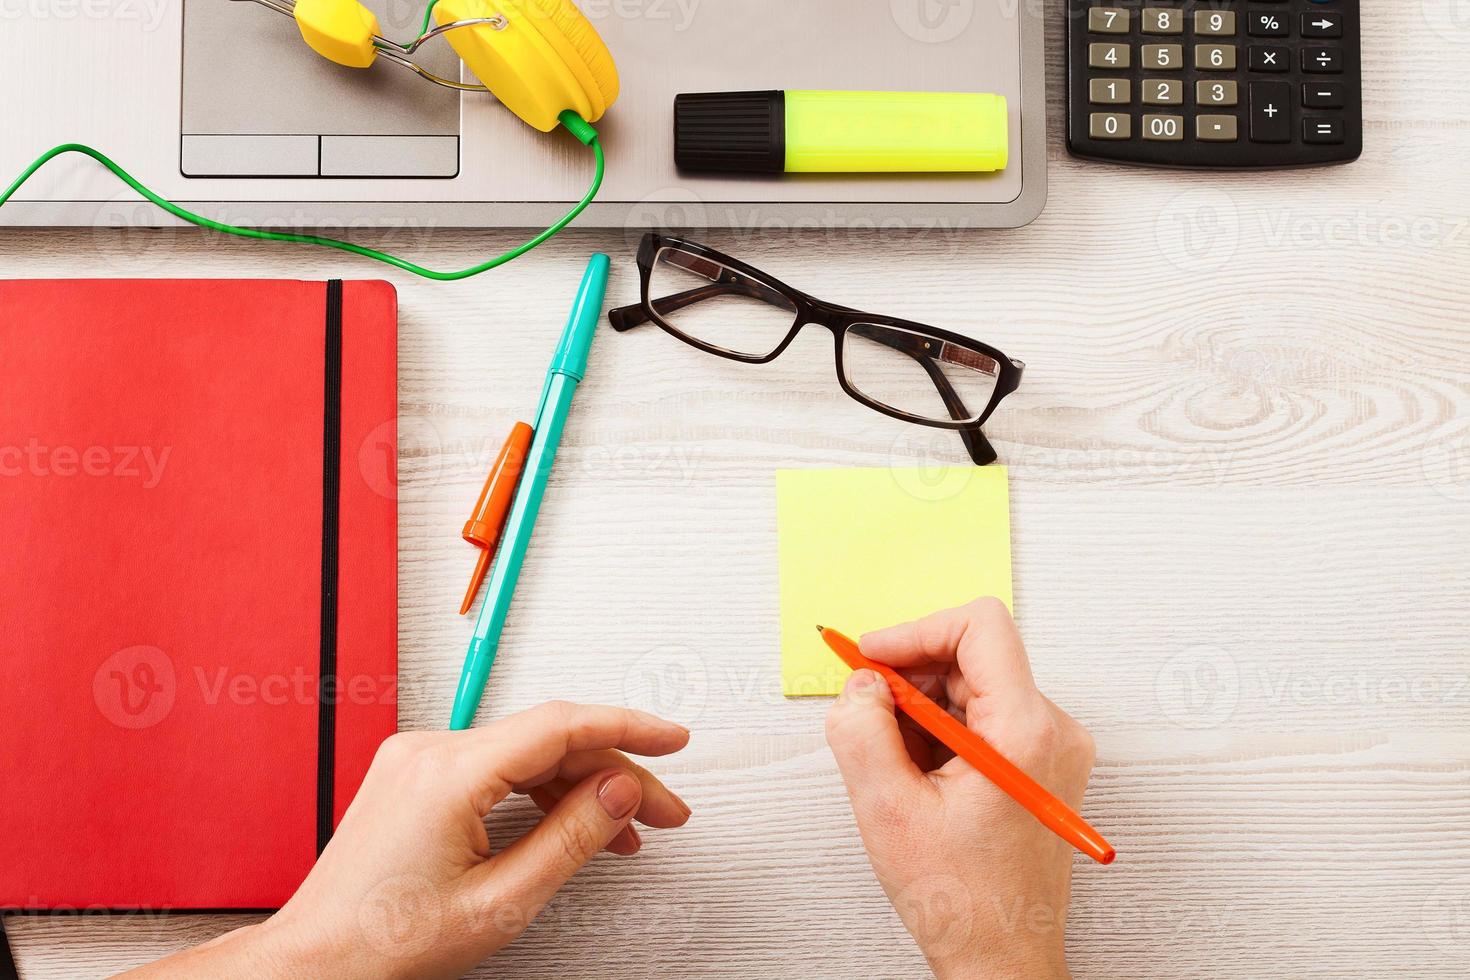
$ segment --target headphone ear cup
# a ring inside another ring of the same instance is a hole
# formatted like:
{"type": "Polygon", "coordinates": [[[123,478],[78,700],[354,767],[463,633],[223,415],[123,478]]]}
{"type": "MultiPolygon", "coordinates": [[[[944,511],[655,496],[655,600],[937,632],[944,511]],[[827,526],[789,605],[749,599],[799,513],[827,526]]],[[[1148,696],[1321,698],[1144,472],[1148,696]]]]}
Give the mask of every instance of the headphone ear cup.
{"type": "Polygon", "coordinates": [[[578,75],[595,106],[596,117],[588,117],[589,122],[595,121],[616,101],[621,87],[614,59],[605,43],[588,19],[571,0],[519,0],[524,5],[535,9],[536,25],[578,75]]]}
{"type": "Polygon", "coordinates": [[[444,35],[471,71],[509,110],[537,129],[548,133],[558,125],[560,112],[573,110],[589,122],[598,120],[617,97],[619,84],[614,60],[598,33],[570,0],[439,0],[434,9],[434,17],[441,26],[455,21],[503,15],[508,25],[500,31],[488,25],[451,30],[444,35]]]}
{"type": "Polygon", "coordinates": [[[373,38],[380,30],[376,15],[356,0],[298,0],[292,9],[292,15],[305,42],[320,55],[345,67],[364,68],[372,66],[377,54],[373,38]]]}

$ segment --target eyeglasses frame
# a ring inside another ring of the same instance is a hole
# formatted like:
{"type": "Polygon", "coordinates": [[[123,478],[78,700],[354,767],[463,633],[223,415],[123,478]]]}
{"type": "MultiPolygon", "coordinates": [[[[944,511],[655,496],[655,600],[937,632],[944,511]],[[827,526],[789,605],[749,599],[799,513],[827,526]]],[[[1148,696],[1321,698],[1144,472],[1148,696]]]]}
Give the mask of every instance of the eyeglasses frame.
{"type": "Polygon", "coordinates": [[[973,461],[979,466],[994,462],[998,456],[981,429],[1002,399],[1019,388],[1025,364],[980,341],[935,326],[881,314],[870,313],[827,302],[795,288],[746,263],[698,243],[678,237],[650,231],[643,236],[636,257],[640,275],[641,303],[612,310],[608,315],[612,328],[621,333],[650,321],[679,340],[708,353],[749,364],[768,364],[781,354],[807,325],[826,326],[833,334],[837,378],[841,388],[856,401],[887,416],[914,424],[958,431],[973,461]],[[849,382],[844,366],[844,338],[849,330],[860,323],[884,326],[936,339],[991,359],[997,367],[996,384],[984,409],[974,417],[932,357],[895,347],[900,352],[909,354],[925,369],[953,419],[931,419],[898,410],[860,392],[849,382]],[[745,354],[709,343],[684,333],[667,321],[654,306],[650,296],[651,279],[659,251],[670,247],[707,259],[744,278],[749,282],[712,280],[710,284],[660,299],[667,313],[669,301],[683,299],[674,310],[722,292],[738,292],[768,301],[774,292],[795,308],[792,326],[772,352],[760,355],[745,354]]]}

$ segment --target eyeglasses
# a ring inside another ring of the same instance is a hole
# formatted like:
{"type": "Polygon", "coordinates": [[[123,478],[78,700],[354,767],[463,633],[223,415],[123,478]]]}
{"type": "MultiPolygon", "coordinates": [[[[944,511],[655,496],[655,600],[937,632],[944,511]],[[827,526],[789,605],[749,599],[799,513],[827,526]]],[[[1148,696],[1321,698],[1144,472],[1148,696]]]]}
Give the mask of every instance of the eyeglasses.
{"type": "Polygon", "coordinates": [[[1025,364],[971,338],[915,322],[858,311],[819,300],[720,252],[680,238],[651,233],[644,235],[637,256],[641,279],[641,303],[609,312],[612,328],[621,332],[651,321],[678,339],[709,353],[752,364],[770,363],[786,349],[803,326],[816,323],[833,331],[838,382],[847,395],[884,415],[921,425],[957,430],[976,465],[992,463],[998,457],[980,429],[1002,399],[1019,387],[1025,364]]]}

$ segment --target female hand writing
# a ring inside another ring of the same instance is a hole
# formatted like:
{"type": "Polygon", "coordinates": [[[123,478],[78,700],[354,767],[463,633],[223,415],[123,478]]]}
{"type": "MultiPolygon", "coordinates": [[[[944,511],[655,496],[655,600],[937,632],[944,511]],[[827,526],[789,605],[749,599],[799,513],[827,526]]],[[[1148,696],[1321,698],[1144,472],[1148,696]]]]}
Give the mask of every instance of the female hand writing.
{"type": "MultiPolygon", "coordinates": [[[[872,670],[855,671],[828,717],[828,739],[844,779],[865,846],[877,878],[939,977],[1022,976],[1067,976],[1063,942],[1073,856],[1071,848],[985,778],[896,711],[888,684],[872,670]]],[[[927,695],[959,715],[969,727],[1072,808],[1079,811],[1095,754],[1088,731],[1037,690],[1022,641],[1004,604],[989,598],[861,637],[860,648],[865,656],[894,667],[927,695]]]]}

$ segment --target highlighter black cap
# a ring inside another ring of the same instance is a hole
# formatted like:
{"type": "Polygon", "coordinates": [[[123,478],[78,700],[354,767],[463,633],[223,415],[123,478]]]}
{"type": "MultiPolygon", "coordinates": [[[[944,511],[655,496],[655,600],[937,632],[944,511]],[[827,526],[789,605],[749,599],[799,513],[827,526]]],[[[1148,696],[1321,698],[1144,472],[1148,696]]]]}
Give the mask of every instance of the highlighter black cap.
{"type": "Polygon", "coordinates": [[[689,171],[757,173],[783,173],[786,166],[785,93],[779,89],[766,91],[678,94],[675,99],[674,116],[675,157],[678,168],[689,171]]]}

